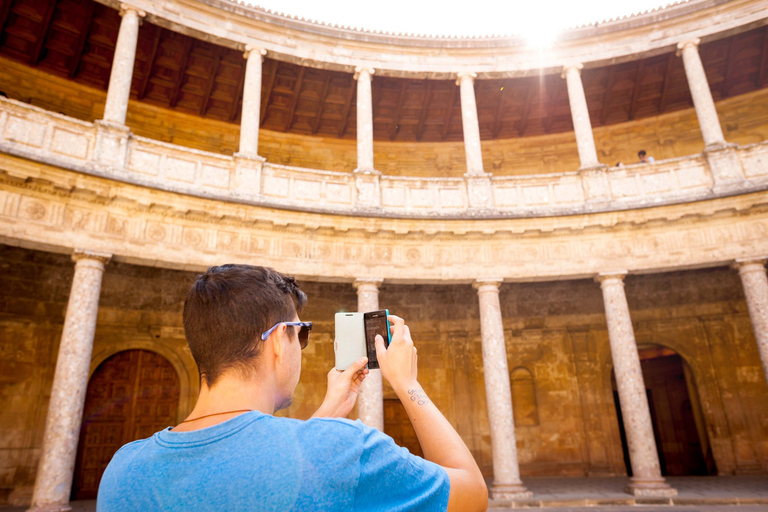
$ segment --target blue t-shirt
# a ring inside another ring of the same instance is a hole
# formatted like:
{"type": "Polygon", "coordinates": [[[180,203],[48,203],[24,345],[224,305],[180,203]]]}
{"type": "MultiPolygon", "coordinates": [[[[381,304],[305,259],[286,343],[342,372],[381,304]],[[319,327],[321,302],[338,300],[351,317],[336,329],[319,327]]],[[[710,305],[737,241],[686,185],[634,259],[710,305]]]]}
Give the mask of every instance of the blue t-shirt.
{"type": "Polygon", "coordinates": [[[361,423],[342,419],[313,419],[305,421],[276,417],[253,411],[208,428],[187,432],[175,432],[168,428],[148,438],[127,444],[117,452],[105,471],[98,491],[97,512],[128,511],[211,511],[228,510],[291,511],[370,510],[393,511],[418,510],[447,510],[450,482],[444,469],[397,446],[390,437],[361,423]]]}

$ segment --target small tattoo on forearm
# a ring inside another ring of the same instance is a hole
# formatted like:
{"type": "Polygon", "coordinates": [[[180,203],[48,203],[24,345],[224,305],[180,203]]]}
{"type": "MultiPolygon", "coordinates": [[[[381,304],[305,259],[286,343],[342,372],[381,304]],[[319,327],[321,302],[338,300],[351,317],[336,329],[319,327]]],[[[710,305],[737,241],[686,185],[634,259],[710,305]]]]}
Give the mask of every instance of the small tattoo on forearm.
{"type": "Polygon", "coordinates": [[[407,391],[410,398],[410,401],[415,402],[419,405],[423,405],[427,404],[431,402],[424,391],[416,389],[412,389],[407,391]]]}

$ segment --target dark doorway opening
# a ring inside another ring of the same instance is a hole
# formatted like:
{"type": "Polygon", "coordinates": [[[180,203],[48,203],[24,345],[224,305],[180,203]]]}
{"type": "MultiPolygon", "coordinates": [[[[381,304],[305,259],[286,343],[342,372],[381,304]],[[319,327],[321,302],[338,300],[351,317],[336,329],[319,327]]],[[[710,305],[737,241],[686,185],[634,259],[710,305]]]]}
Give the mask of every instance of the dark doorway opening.
{"type": "Polygon", "coordinates": [[[399,446],[407,448],[412,454],[424,457],[423,452],[413,427],[403,405],[399,399],[384,399],[384,432],[391,437],[399,446]]]}
{"type": "Polygon", "coordinates": [[[71,499],[94,499],[103,473],[115,452],[126,443],[147,437],[168,426],[176,423],[180,391],[178,374],[168,360],[156,353],[144,350],[127,350],[110,357],[99,366],[89,381],[78,447],[71,499]]]}
{"type": "MultiPolygon", "coordinates": [[[[710,475],[716,474],[716,469],[691,373],[683,359],[672,350],[664,347],[653,345],[639,348],[643,378],[645,385],[662,475],[667,476],[710,475]]],[[[627,474],[632,475],[628,448],[614,376],[613,377],[613,390],[627,474]]]]}

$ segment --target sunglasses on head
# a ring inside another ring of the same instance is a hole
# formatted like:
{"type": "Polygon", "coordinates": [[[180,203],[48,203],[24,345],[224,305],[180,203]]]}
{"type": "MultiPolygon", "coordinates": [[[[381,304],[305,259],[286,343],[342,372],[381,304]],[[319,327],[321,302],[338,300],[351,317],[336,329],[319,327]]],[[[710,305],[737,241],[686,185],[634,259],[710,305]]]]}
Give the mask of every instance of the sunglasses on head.
{"type": "Polygon", "coordinates": [[[277,327],[283,324],[287,326],[299,326],[300,328],[298,334],[299,343],[302,350],[307,347],[309,341],[309,337],[312,326],[312,322],[278,322],[265,332],[261,336],[262,341],[265,341],[277,327]]]}

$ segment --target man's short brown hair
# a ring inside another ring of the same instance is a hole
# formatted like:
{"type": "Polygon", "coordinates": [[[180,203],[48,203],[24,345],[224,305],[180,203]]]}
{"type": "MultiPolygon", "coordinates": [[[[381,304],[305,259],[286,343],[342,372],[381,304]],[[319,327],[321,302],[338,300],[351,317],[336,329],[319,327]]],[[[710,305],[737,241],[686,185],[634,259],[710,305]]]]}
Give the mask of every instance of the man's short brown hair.
{"type": "Polygon", "coordinates": [[[294,278],[265,267],[237,264],[228,264],[209,268],[205,274],[198,275],[187,295],[183,311],[183,322],[186,339],[201,376],[210,388],[226,370],[235,369],[247,375],[252,367],[250,363],[260,355],[264,343],[260,335],[278,322],[291,321],[300,312],[307,300],[306,294],[300,290],[294,278]]]}

